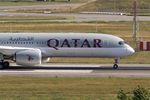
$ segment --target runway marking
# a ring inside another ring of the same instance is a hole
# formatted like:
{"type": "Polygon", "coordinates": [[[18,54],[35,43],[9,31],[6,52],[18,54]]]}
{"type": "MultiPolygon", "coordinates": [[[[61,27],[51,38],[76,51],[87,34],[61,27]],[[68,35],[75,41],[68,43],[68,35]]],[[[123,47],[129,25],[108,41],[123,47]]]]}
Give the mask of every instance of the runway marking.
{"type": "Polygon", "coordinates": [[[55,73],[59,72],[62,73],[60,72],[65,73],[63,72],[68,73],[89,73],[93,71],[91,70],[39,70],[27,71],[17,70],[19,71],[11,70],[3,70],[1,71],[0,72],[1,73],[8,73],[9,72],[14,73],[18,72],[16,73],[21,73],[26,72],[26,73],[30,72],[34,73],[39,72],[51,72],[49,73],[53,72],[57,72],[55,73]]]}

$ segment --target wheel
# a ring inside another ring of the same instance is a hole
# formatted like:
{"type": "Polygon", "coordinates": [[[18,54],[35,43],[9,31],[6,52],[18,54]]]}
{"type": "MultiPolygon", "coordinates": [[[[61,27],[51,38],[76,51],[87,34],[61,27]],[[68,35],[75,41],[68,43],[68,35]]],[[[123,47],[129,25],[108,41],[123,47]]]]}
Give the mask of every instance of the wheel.
{"type": "Polygon", "coordinates": [[[115,63],[113,66],[114,69],[117,69],[118,67],[117,63],[116,65],[115,63]]]}
{"type": "Polygon", "coordinates": [[[1,70],[4,69],[3,65],[4,64],[0,63],[0,68],[1,70]]]}
{"type": "Polygon", "coordinates": [[[3,62],[3,64],[2,64],[4,69],[10,68],[9,67],[9,62],[5,61],[7,62],[3,62]]]}
{"type": "Polygon", "coordinates": [[[7,62],[0,62],[0,69],[5,69],[9,68],[9,62],[5,61],[7,62]]]}

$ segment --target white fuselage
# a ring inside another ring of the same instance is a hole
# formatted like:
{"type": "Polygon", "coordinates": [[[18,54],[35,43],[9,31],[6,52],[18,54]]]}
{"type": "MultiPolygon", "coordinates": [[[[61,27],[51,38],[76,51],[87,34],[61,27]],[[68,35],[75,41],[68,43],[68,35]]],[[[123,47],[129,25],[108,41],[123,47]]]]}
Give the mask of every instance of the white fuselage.
{"type": "Polygon", "coordinates": [[[5,49],[4,49],[0,51],[1,52],[5,55],[13,55],[17,51],[29,49],[37,49],[41,50],[42,56],[43,57],[100,57],[117,58],[130,55],[134,53],[134,50],[128,45],[124,43],[124,40],[118,37],[112,35],[88,33],[0,33],[0,46],[7,47],[6,51],[5,49]],[[123,41],[123,45],[122,43],[123,41]]]}

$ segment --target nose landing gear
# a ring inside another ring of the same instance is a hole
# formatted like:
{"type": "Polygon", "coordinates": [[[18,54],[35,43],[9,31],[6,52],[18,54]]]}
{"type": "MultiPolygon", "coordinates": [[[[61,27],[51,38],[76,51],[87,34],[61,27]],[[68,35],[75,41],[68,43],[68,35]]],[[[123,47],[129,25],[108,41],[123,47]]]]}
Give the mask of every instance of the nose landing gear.
{"type": "Polygon", "coordinates": [[[118,68],[118,59],[115,59],[115,64],[114,62],[113,68],[116,69],[118,68]]]}

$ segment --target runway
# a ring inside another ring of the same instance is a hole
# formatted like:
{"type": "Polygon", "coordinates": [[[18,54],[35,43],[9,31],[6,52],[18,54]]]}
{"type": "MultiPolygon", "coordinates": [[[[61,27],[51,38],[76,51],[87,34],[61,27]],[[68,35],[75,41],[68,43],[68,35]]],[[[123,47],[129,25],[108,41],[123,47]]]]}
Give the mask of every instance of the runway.
{"type": "Polygon", "coordinates": [[[140,78],[138,77],[145,78],[149,78],[150,76],[150,64],[120,64],[118,69],[117,70],[112,68],[112,64],[45,64],[40,66],[28,67],[22,66],[18,66],[14,64],[12,64],[12,65],[9,69],[1,70],[0,71],[0,76],[6,75],[9,76],[24,76],[41,77],[135,77],[140,78]]]}

